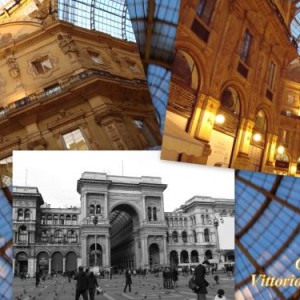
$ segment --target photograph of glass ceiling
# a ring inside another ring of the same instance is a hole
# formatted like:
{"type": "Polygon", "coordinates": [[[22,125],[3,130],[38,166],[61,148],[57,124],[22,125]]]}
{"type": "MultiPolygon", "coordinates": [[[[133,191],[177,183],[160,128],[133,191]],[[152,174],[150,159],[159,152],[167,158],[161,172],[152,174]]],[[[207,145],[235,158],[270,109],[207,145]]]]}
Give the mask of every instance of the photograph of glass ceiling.
{"type": "Polygon", "coordinates": [[[170,74],[169,70],[171,66],[173,58],[173,53],[179,16],[180,0],[169,1],[159,0],[152,1],[146,0],[89,0],[83,1],[75,0],[71,1],[67,0],[58,0],[59,18],[63,20],[84,28],[103,32],[117,38],[137,43],[144,66],[150,93],[160,124],[161,132],[164,127],[164,122],[169,90],[170,74]]]}
{"type": "Polygon", "coordinates": [[[252,284],[251,274],[263,274],[278,278],[284,278],[292,276],[300,277],[300,271],[296,269],[295,264],[296,260],[300,257],[300,236],[299,232],[300,226],[300,203],[299,199],[300,191],[300,178],[282,176],[244,171],[237,171],[235,183],[236,211],[235,225],[236,239],[236,271],[235,275],[236,285],[236,300],[247,299],[300,299],[300,290],[295,287],[264,287],[252,284]]]}
{"type": "Polygon", "coordinates": [[[0,191],[0,299],[7,300],[12,300],[12,290],[11,286],[13,274],[12,273],[12,198],[10,192],[8,188],[2,188],[0,191]]]}
{"type": "Polygon", "coordinates": [[[292,21],[290,26],[291,34],[295,41],[298,45],[298,53],[300,53],[300,1],[294,0],[296,1],[292,1],[295,3],[295,8],[296,8],[294,17],[292,21]]]}

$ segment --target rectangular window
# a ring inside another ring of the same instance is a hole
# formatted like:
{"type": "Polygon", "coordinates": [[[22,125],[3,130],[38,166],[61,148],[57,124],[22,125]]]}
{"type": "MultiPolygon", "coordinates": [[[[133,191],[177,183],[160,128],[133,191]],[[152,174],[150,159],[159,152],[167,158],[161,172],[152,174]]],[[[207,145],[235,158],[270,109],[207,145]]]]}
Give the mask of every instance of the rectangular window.
{"type": "Polygon", "coordinates": [[[44,74],[48,72],[53,69],[53,66],[51,61],[49,57],[47,56],[40,58],[32,62],[32,64],[37,75],[38,74],[44,74]]]}
{"type": "Polygon", "coordinates": [[[196,10],[196,12],[199,18],[207,25],[209,25],[211,21],[212,15],[215,7],[216,1],[217,0],[200,0],[196,10]]]}
{"type": "Polygon", "coordinates": [[[88,53],[90,57],[93,62],[93,63],[98,64],[103,64],[103,61],[99,53],[93,51],[89,51],[88,49],[88,53]]]}
{"type": "Polygon", "coordinates": [[[88,150],[87,144],[80,130],[81,129],[77,129],[73,131],[63,135],[63,137],[66,147],[66,149],[71,150],[88,150]]]}
{"type": "Polygon", "coordinates": [[[269,89],[272,90],[273,90],[274,86],[274,82],[276,67],[275,63],[272,61],[271,60],[269,67],[268,85],[269,89]]]}
{"type": "Polygon", "coordinates": [[[243,41],[240,52],[240,58],[245,64],[249,64],[250,51],[252,39],[252,36],[248,30],[246,30],[243,40],[243,41]]]}

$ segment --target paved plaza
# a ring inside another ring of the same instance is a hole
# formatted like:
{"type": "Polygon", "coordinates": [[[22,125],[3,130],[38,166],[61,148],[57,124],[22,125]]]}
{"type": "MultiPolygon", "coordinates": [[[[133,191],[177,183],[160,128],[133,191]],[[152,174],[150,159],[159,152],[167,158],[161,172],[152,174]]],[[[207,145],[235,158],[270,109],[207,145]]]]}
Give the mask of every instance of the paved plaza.
{"type": "MultiPolygon", "coordinates": [[[[112,279],[98,279],[98,283],[104,289],[104,294],[102,295],[95,296],[95,300],[118,300],[122,299],[141,300],[145,299],[188,300],[196,300],[196,295],[188,287],[188,281],[191,276],[179,276],[178,287],[169,290],[163,288],[162,276],[156,277],[153,275],[148,275],[144,278],[138,276],[132,277],[132,292],[123,293],[123,289],[125,284],[125,276],[117,276],[112,279]]],[[[75,300],[75,289],[76,281],[73,280],[69,283],[67,278],[63,277],[57,277],[52,279],[48,279],[40,284],[36,289],[35,284],[35,279],[31,278],[23,281],[16,277],[13,284],[14,298],[16,300],[75,300]]],[[[219,274],[220,278],[220,283],[216,287],[214,284],[213,276],[207,274],[206,278],[210,283],[207,298],[209,300],[214,299],[217,290],[221,288],[225,290],[225,294],[228,300],[234,300],[234,279],[224,274],[219,274]]]]}

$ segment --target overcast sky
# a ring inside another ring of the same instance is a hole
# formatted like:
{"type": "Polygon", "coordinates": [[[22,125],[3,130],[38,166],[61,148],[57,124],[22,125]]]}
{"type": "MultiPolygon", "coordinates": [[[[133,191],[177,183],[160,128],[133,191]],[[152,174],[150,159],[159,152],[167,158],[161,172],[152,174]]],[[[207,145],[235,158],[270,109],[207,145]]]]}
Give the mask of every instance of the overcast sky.
{"type": "MultiPolygon", "coordinates": [[[[162,183],[169,185],[164,193],[164,199],[165,211],[172,211],[177,208],[189,199],[196,195],[223,198],[234,199],[234,171],[230,169],[224,169],[198,165],[165,161],[159,159],[160,153],[157,151],[14,151],[13,162],[13,181],[15,186],[31,186],[38,187],[39,191],[42,195],[45,202],[51,204],[51,207],[58,207],[79,206],[80,202],[80,197],[76,190],[77,181],[85,171],[96,172],[104,172],[110,175],[119,175],[140,177],[141,176],[153,176],[162,178],[162,183]]],[[[234,223],[233,218],[226,218],[224,225],[220,225],[219,229],[221,248],[226,249],[233,248],[234,223]]]]}

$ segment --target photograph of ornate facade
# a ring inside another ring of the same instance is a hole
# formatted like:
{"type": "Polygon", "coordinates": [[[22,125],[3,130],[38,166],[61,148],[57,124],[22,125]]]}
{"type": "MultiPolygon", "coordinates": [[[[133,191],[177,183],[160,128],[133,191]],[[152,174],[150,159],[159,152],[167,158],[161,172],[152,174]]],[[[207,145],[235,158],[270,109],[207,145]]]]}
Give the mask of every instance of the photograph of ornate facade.
{"type": "Polygon", "coordinates": [[[86,150],[149,149],[161,144],[160,130],[157,116],[149,92],[143,66],[125,5],[122,1],[104,1],[109,9],[104,11],[103,4],[96,3],[92,14],[90,14],[91,4],[74,1],[70,5],[65,1],[43,1],[23,0],[21,1],[1,1],[0,6],[0,69],[0,91],[1,95],[0,110],[0,163],[11,156],[13,150],[70,150],[86,150]]]}
{"type": "Polygon", "coordinates": [[[122,270],[127,268],[134,269],[146,269],[159,267],[163,265],[180,266],[195,266],[206,259],[214,259],[218,262],[234,261],[233,251],[223,251],[219,248],[218,223],[221,217],[233,216],[233,199],[217,199],[197,196],[187,201],[177,210],[171,213],[164,212],[163,201],[163,190],[168,187],[161,182],[161,178],[145,177],[138,178],[114,176],[103,173],[91,173],[85,172],[78,181],[77,187],[81,200],[80,208],[72,207],[63,209],[51,207],[45,204],[42,196],[36,187],[14,187],[13,193],[14,271],[15,276],[25,273],[32,277],[37,272],[43,271],[47,274],[62,274],[69,271],[76,271],[77,267],[82,265],[86,268],[108,269],[122,270]]]}
{"type": "MultiPolygon", "coordinates": [[[[175,188],[164,183],[163,178],[154,176],[132,176],[110,175],[106,172],[85,172],[77,179],[77,198],[81,200],[68,201],[69,206],[64,208],[52,207],[50,199],[46,201],[37,187],[23,186],[16,185],[13,190],[13,221],[14,251],[13,268],[15,276],[28,273],[31,278],[36,272],[43,272],[47,274],[62,274],[68,271],[74,271],[81,265],[92,270],[97,270],[149,269],[165,266],[180,266],[190,268],[207,259],[219,264],[220,269],[227,261],[234,262],[233,247],[224,249],[221,244],[226,240],[233,240],[234,199],[228,198],[219,198],[208,196],[195,196],[186,201],[182,199],[173,212],[165,212],[165,206],[174,204],[165,195],[166,190],[175,188]],[[232,237],[228,234],[219,234],[223,226],[231,227],[232,237]]],[[[148,157],[152,164],[160,155],[152,151],[144,153],[126,153],[132,156],[133,161],[148,157]]],[[[63,177],[58,181],[63,181],[61,186],[56,185],[56,191],[49,191],[53,198],[56,193],[63,193],[66,185],[76,188],[76,183],[63,177]]],[[[116,162],[117,152],[109,158],[107,154],[93,153],[98,160],[116,162]]],[[[49,160],[58,161],[58,152],[51,157],[43,154],[53,153],[48,151],[35,156],[36,161],[47,156],[49,160]]],[[[33,158],[32,153],[26,151],[17,153],[19,158],[14,157],[18,166],[21,157],[24,165],[26,152],[33,158]]],[[[130,161],[123,152],[118,152],[119,157],[125,157],[125,161],[130,161]]],[[[68,159],[69,153],[65,154],[61,161],[68,159]]],[[[74,152],[73,160],[81,155],[74,152]]],[[[48,182],[50,178],[44,176],[43,181],[48,182]]],[[[182,182],[182,188],[190,188],[182,182]]],[[[17,172],[13,171],[20,176],[20,166],[17,172]]],[[[200,193],[202,188],[195,187],[200,193]]],[[[224,173],[215,176],[225,176],[224,173]]],[[[88,157],[88,152],[83,152],[88,157]]],[[[62,199],[58,203],[63,204],[62,199]]],[[[187,191],[182,193],[188,195],[187,191]]]]}
{"type": "Polygon", "coordinates": [[[173,65],[165,131],[163,142],[162,159],[238,169],[243,169],[296,176],[300,175],[300,110],[300,82],[298,45],[300,32],[299,1],[268,0],[258,1],[254,0],[248,1],[235,0],[231,1],[206,0],[194,1],[182,0],[175,49],[175,57],[173,65]]]}

